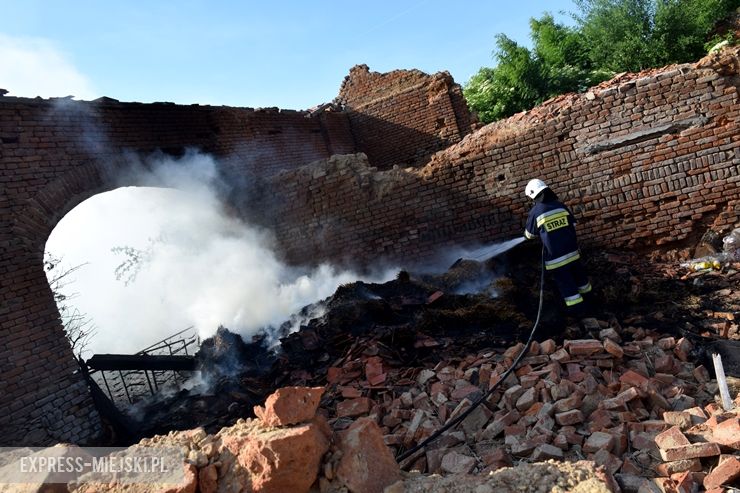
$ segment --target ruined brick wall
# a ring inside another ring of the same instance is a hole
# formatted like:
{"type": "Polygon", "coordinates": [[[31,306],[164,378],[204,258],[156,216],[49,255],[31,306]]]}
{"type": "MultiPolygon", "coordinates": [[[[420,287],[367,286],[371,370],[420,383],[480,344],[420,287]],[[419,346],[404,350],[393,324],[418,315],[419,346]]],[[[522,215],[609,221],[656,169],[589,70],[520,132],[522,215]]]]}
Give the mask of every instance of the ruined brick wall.
{"type": "MultiPolygon", "coordinates": [[[[346,95],[363,103],[345,113],[326,111],[309,118],[298,112],[189,106],[124,104],[111,101],[96,103],[65,103],[0,97],[0,396],[0,436],[3,444],[38,444],[56,441],[87,441],[99,431],[99,423],[65,340],[42,264],[44,245],[52,228],[69,209],[91,195],[127,184],[116,179],[116,170],[127,163],[123,150],[146,153],[158,148],[177,155],[187,146],[196,146],[221,158],[233,170],[268,182],[254,208],[271,207],[272,225],[285,256],[292,261],[312,263],[322,259],[374,262],[383,257],[415,262],[448,245],[496,240],[521,234],[528,206],[521,192],[528,178],[543,177],[569,203],[580,220],[578,228],[583,244],[604,247],[654,246],[681,242],[711,226],[717,229],[738,225],[740,165],[738,80],[740,49],[735,48],[695,65],[683,65],[617,79],[583,94],[560,97],[532,111],[483,128],[433,156],[425,166],[380,171],[372,165],[399,164],[399,159],[380,152],[397,145],[372,136],[387,115],[390,128],[412,126],[439,111],[442,126],[463,120],[449,90],[438,91],[412,73],[392,97],[383,99],[387,85],[346,95]],[[301,167],[307,162],[358,149],[367,151],[369,162],[340,156],[301,167]],[[363,121],[357,109],[372,108],[374,116],[363,121]],[[415,99],[420,106],[409,105],[405,115],[398,103],[415,99]]],[[[438,142],[417,141],[428,153],[438,142]]],[[[398,152],[412,152],[398,141],[398,152]]]]}
{"type": "MultiPolygon", "coordinates": [[[[211,114],[212,128],[214,132],[213,153],[220,157],[228,157],[229,163],[238,168],[241,172],[263,176],[269,176],[281,170],[292,169],[336,153],[354,152],[355,146],[346,115],[336,112],[324,112],[314,117],[309,117],[305,112],[271,109],[253,111],[236,108],[220,108],[211,114]]],[[[188,142],[189,138],[180,136],[183,142],[188,142]]]]}
{"type": "Polygon", "coordinates": [[[522,193],[526,182],[535,176],[545,179],[572,208],[579,221],[578,230],[582,245],[597,247],[651,247],[675,244],[702,234],[707,228],[726,229],[738,224],[740,209],[740,149],[738,83],[740,49],[735,48],[694,65],[688,64],[618,78],[583,94],[561,96],[529,112],[487,126],[433,157],[424,168],[380,171],[359,160],[337,158],[275,176],[275,187],[286,198],[278,215],[284,220],[275,227],[289,258],[295,261],[310,261],[322,258],[371,261],[383,257],[412,261],[428,257],[434,250],[455,244],[493,241],[521,235],[529,205],[522,193]]]}
{"type": "Polygon", "coordinates": [[[383,74],[370,71],[366,65],[359,65],[352,68],[342,85],[338,99],[344,106],[349,116],[358,149],[366,154],[373,165],[386,169],[393,165],[414,166],[425,164],[433,153],[461,140],[472,128],[471,117],[459,86],[446,71],[431,76],[417,70],[399,70],[383,74]]]}
{"type": "Polygon", "coordinates": [[[238,174],[268,176],[280,170],[293,168],[329,156],[332,149],[348,152],[355,150],[346,115],[327,112],[314,119],[296,111],[260,110],[156,104],[125,104],[106,99],[94,103],[0,97],[0,327],[0,444],[38,445],[61,441],[81,443],[92,439],[100,433],[100,422],[64,334],[42,264],[45,243],[52,229],[66,212],[91,195],[128,184],[117,173],[130,164],[126,153],[147,154],[158,149],[177,156],[190,146],[217,155],[238,174]]]}

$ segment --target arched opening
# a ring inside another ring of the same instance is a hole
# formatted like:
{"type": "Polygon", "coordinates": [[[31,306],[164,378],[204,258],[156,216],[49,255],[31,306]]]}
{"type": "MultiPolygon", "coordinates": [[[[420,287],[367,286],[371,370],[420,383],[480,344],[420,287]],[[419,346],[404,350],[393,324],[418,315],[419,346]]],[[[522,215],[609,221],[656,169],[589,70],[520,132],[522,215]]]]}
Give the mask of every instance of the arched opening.
{"type": "Polygon", "coordinates": [[[94,323],[96,330],[84,350],[83,356],[93,353],[133,353],[186,327],[194,327],[202,337],[209,337],[220,324],[248,337],[265,327],[278,325],[303,306],[331,294],[338,285],[356,278],[351,272],[339,273],[326,266],[309,272],[286,266],[280,261],[269,232],[249,225],[226,213],[218,200],[205,191],[147,187],[123,187],[91,197],[70,211],[53,230],[46,244],[46,258],[62,259],[49,273],[51,280],[57,268],[64,272],[74,269],[62,287],[63,301],[72,305],[94,323]]]}
{"type": "MultiPolygon", "coordinates": [[[[270,231],[245,223],[222,199],[224,188],[212,158],[200,155],[187,155],[177,161],[167,157],[135,173],[125,173],[125,182],[136,186],[122,186],[98,193],[79,203],[58,221],[45,244],[45,263],[52,290],[75,354],[86,360],[101,354],[134,355],[154,345],[165,353],[173,348],[160,346],[162,341],[172,342],[197,336],[201,340],[212,336],[220,326],[225,326],[249,342],[255,334],[275,341],[278,327],[304,306],[331,295],[340,284],[356,280],[358,276],[351,272],[338,272],[328,264],[307,270],[286,265],[281,260],[270,231]],[[61,274],[61,285],[53,284],[61,274]]],[[[138,393],[115,377],[112,381],[93,376],[99,387],[122,411],[172,383],[168,376],[152,371],[137,377],[138,393]]],[[[198,343],[186,347],[186,354],[191,357],[198,343]]]]}

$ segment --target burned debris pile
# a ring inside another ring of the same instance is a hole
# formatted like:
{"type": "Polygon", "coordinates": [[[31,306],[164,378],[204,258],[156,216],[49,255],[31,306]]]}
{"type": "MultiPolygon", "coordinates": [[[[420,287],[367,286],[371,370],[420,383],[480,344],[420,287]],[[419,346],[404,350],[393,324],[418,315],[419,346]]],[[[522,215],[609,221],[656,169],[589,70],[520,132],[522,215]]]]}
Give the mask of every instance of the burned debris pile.
{"type": "MultiPolygon", "coordinates": [[[[740,312],[740,264],[728,261],[718,269],[682,268],[680,255],[651,257],[617,251],[588,256],[595,287],[597,316],[580,325],[565,316],[552,289],[547,288],[542,326],[522,363],[483,404],[457,426],[400,465],[404,470],[422,472],[405,476],[406,488],[422,487],[427,473],[484,475],[508,467],[548,461],[590,461],[601,467],[603,483],[628,491],[733,484],[738,450],[737,408],[727,412],[717,403],[718,387],[711,361],[713,351],[722,354],[733,398],[737,395],[740,357],[737,316],[740,312]]],[[[265,333],[246,343],[224,328],[204,343],[198,357],[209,391],[184,390],[146,410],[142,422],[158,422],[157,430],[203,426],[208,433],[252,415],[252,405],[264,401],[267,394],[280,387],[305,386],[325,389],[317,411],[334,434],[349,433],[360,422],[371,421],[384,445],[397,457],[467,409],[497,381],[523,348],[536,311],[539,272],[537,258],[525,249],[502,262],[457,261],[444,275],[401,274],[385,284],[354,283],[340,287],[332,297],[302,311],[305,321],[297,332],[287,333],[290,323],[282,327],[281,346],[269,349],[265,333]],[[486,278],[482,291],[468,294],[463,287],[486,278]]],[[[321,473],[326,488],[334,480],[338,457],[328,453],[321,473]]]]}
{"type": "Polygon", "coordinates": [[[139,423],[139,436],[148,436],[174,429],[186,429],[201,425],[210,431],[232,423],[238,418],[251,415],[251,406],[260,402],[273,390],[284,385],[297,384],[323,385],[334,362],[371,339],[386,349],[397,367],[413,366],[425,359],[433,360],[443,343],[455,352],[483,346],[505,347],[518,340],[527,323],[526,317],[516,307],[505,278],[491,282],[502,294],[494,299],[488,293],[458,294],[443,292],[491,275],[496,266],[470,261],[460,261],[442,275],[411,276],[402,271],[395,280],[380,284],[357,282],[339,287],[334,295],[314,306],[305,307],[296,317],[306,321],[297,332],[289,333],[292,322],[287,322],[276,331],[282,336],[279,346],[271,347],[269,333],[260,333],[249,342],[225,328],[219,328],[215,336],[204,341],[196,357],[199,374],[181,388],[160,394],[128,411],[139,423]],[[309,318],[312,313],[324,313],[316,318],[309,318]]]}
{"type": "Polygon", "coordinates": [[[182,385],[175,388],[170,387],[124,411],[135,421],[126,434],[133,439],[165,433],[171,430],[184,430],[200,426],[210,430],[231,424],[241,417],[252,415],[253,406],[263,401],[266,395],[265,388],[273,388],[269,378],[269,371],[275,358],[260,341],[248,344],[238,335],[220,326],[214,336],[202,342],[200,349],[195,356],[196,373],[182,385]]]}

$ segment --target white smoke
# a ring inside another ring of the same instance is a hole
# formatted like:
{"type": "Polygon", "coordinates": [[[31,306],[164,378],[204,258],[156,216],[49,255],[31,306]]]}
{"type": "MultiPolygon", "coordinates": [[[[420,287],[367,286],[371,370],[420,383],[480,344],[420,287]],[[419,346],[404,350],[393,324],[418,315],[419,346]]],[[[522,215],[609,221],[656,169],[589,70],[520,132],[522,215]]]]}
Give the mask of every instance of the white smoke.
{"type": "MultiPolygon", "coordinates": [[[[78,206],[60,221],[47,242],[47,251],[63,257],[66,265],[89,264],[77,272],[77,280],[67,288],[80,294],[73,301],[76,307],[90,317],[98,328],[89,348],[95,353],[131,353],[143,348],[189,326],[194,326],[202,337],[211,336],[221,324],[248,337],[263,327],[279,325],[304,306],[331,295],[339,285],[361,279],[357,274],[324,264],[310,270],[288,267],[276,256],[274,240],[269,232],[244,223],[226,214],[217,191],[221,185],[213,158],[199,154],[189,154],[179,160],[163,159],[146,172],[138,168],[127,175],[125,183],[138,182],[142,187],[126,187],[92,197],[78,206]],[[142,254],[120,282],[114,279],[114,270],[127,258],[110,250],[123,245],[142,254]]],[[[390,279],[394,271],[389,270],[365,280],[380,281],[390,279]]]]}
{"type": "Polygon", "coordinates": [[[44,38],[13,37],[0,33],[0,87],[9,91],[11,96],[37,97],[61,97],[72,95],[80,99],[93,99],[98,96],[90,80],[77,69],[65,54],[52,42],[44,38]]]}

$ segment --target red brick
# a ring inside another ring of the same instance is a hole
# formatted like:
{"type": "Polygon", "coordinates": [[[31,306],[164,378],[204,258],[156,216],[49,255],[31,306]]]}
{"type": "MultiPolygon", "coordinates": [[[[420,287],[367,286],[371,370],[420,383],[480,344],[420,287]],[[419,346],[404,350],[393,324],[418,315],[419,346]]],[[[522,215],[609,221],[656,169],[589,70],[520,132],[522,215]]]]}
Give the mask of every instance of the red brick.
{"type": "Polygon", "coordinates": [[[740,418],[734,417],[721,422],[714,427],[712,431],[713,437],[713,441],[736,450],[740,450],[740,418]]]}
{"type": "Polygon", "coordinates": [[[604,340],[609,339],[616,343],[621,343],[621,338],[618,332],[614,328],[610,327],[605,329],[600,330],[599,335],[599,339],[604,340]]]}
{"type": "Polygon", "coordinates": [[[562,426],[565,425],[571,425],[575,424],[582,423],[584,419],[583,415],[581,411],[577,409],[573,410],[555,414],[555,419],[558,424],[562,426]]]}
{"type": "Polygon", "coordinates": [[[517,400],[515,405],[516,409],[521,412],[526,410],[530,408],[534,404],[536,400],[536,392],[534,388],[530,388],[525,390],[517,400]]]}
{"type": "Polygon", "coordinates": [[[709,489],[718,487],[722,485],[731,486],[736,479],[740,478],[740,460],[735,456],[726,456],[723,461],[721,458],[719,465],[710,472],[705,478],[703,483],[705,488],[709,489]]]}
{"type": "Polygon", "coordinates": [[[610,412],[602,409],[598,409],[591,414],[588,419],[588,427],[591,432],[598,431],[611,427],[613,424],[610,412]]]}
{"type": "Polygon", "coordinates": [[[327,371],[327,383],[332,384],[337,383],[340,379],[344,371],[340,368],[334,367],[330,367],[327,371]]]}
{"type": "Polygon", "coordinates": [[[657,445],[655,444],[655,440],[653,436],[643,432],[639,432],[641,433],[637,433],[632,437],[631,444],[635,449],[640,450],[653,450],[657,452],[657,445]]]}
{"type": "Polygon", "coordinates": [[[633,386],[638,387],[648,382],[648,378],[632,370],[628,370],[620,376],[619,379],[620,382],[633,386]]]}
{"type": "Polygon", "coordinates": [[[695,481],[692,472],[684,472],[675,474],[670,478],[675,481],[676,485],[676,490],[679,492],[684,492],[688,493],[694,491],[698,491],[698,483],[695,481]]]}
{"type": "Polygon", "coordinates": [[[649,432],[659,432],[667,430],[670,426],[662,420],[647,420],[639,423],[644,431],[649,432]]]}
{"type": "Polygon", "coordinates": [[[560,431],[566,438],[567,442],[572,445],[582,445],[584,440],[584,436],[574,431],[568,430],[564,428],[560,431]]]}
{"type": "Polygon", "coordinates": [[[700,366],[695,367],[692,373],[697,382],[701,383],[705,383],[710,382],[711,378],[707,369],[702,365],[698,365],[700,366]]]}
{"type": "Polygon", "coordinates": [[[693,424],[698,424],[706,422],[708,417],[704,411],[701,407],[694,407],[684,411],[690,414],[693,424]]]}
{"type": "Polygon", "coordinates": [[[677,426],[674,426],[659,434],[655,438],[655,443],[661,450],[665,450],[690,445],[690,442],[680,430],[677,426]]]}
{"type": "Polygon", "coordinates": [[[675,347],[676,343],[676,341],[674,337],[664,337],[666,338],[662,338],[657,341],[657,346],[662,349],[665,350],[669,350],[675,347]]]}
{"type": "Polygon", "coordinates": [[[704,409],[710,417],[714,414],[718,412],[721,412],[721,409],[719,405],[713,402],[711,402],[706,405],[704,409]]]}
{"type": "Polygon", "coordinates": [[[555,446],[563,450],[567,450],[568,448],[568,441],[566,435],[565,435],[561,433],[557,435],[556,435],[552,443],[555,446]]]}
{"type": "Polygon", "coordinates": [[[684,459],[708,457],[716,456],[720,454],[719,446],[715,443],[699,443],[681,446],[681,447],[666,449],[660,449],[661,458],[665,461],[675,461],[684,459]]]}
{"type": "Polygon", "coordinates": [[[461,400],[465,398],[471,394],[476,392],[480,392],[480,388],[476,386],[472,385],[465,385],[452,391],[450,395],[450,399],[457,401],[461,400]]]}
{"type": "Polygon", "coordinates": [[[604,350],[603,344],[599,341],[595,339],[584,339],[580,340],[569,340],[565,341],[564,347],[571,356],[589,356],[603,352],[604,350]]]}
{"type": "Polygon", "coordinates": [[[550,444],[542,444],[537,446],[532,454],[531,458],[536,461],[541,461],[551,459],[561,459],[564,457],[562,449],[550,444]]]}
{"type": "Polygon", "coordinates": [[[306,387],[285,387],[277,390],[266,399],[264,407],[260,406],[254,406],[254,413],[264,425],[273,427],[291,425],[310,421],[315,415],[325,388],[321,387],[310,388],[306,387]]]}
{"type": "Polygon", "coordinates": [[[366,397],[362,397],[356,399],[348,400],[337,403],[337,417],[354,417],[369,413],[370,409],[372,406],[372,401],[366,397]]]}
{"type": "Polygon", "coordinates": [[[665,355],[663,356],[659,356],[654,359],[653,364],[656,372],[663,373],[668,373],[672,372],[675,366],[674,358],[670,355],[665,355]]]}
{"type": "Polygon", "coordinates": [[[600,449],[593,455],[593,459],[596,464],[605,468],[609,475],[613,475],[621,468],[623,463],[621,459],[612,454],[606,449],[600,449]]]}
{"type": "Polygon", "coordinates": [[[339,389],[343,398],[348,399],[358,398],[362,396],[362,392],[358,389],[354,387],[340,387],[339,389]]]}
{"type": "Polygon", "coordinates": [[[624,356],[624,352],[620,345],[610,339],[604,339],[604,349],[610,354],[616,358],[620,359],[624,356]]]}
{"type": "Polygon", "coordinates": [[[510,444],[510,450],[512,455],[520,457],[532,455],[531,454],[534,450],[538,444],[533,443],[528,440],[515,440],[510,444]]]}
{"type": "Polygon", "coordinates": [[[681,338],[677,343],[674,349],[674,353],[680,360],[685,362],[690,360],[689,358],[692,347],[691,343],[685,338],[681,338]]]}
{"type": "Polygon", "coordinates": [[[691,415],[687,412],[679,412],[667,411],[663,413],[663,420],[670,425],[680,427],[678,428],[685,431],[693,425],[691,415]]]}
{"type": "Polygon", "coordinates": [[[530,374],[524,375],[520,378],[520,385],[526,389],[534,387],[536,384],[542,380],[542,377],[536,374],[530,374]]]}
{"type": "Polygon", "coordinates": [[[524,348],[524,344],[520,342],[514,346],[510,347],[505,351],[503,355],[504,359],[513,360],[522,352],[524,348]]]}
{"type": "Polygon", "coordinates": [[[469,473],[476,467],[476,459],[472,457],[465,455],[455,451],[451,451],[442,458],[441,469],[446,472],[453,473],[463,473],[461,474],[469,473]]]}
{"type": "Polygon", "coordinates": [[[701,471],[702,467],[700,459],[696,458],[688,459],[666,462],[656,465],[656,471],[662,476],[670,476],[677,473],[688,471],[701,471]]]}
{"type": "Polygon", "coordinates": [[[514,385],[505,391],[503,397],[505,402],[509,408],[514,408],[515,404],[518,399],[526,390],[519,385],[514,385]]]}
{"type": "Polygon", "coordinates": [[[630,401],[638,397],[640,392],[634,387],[630,387],[613,398],[602,401],[602,404],[605,409],[616,409],[624,406],[630,401]]]}
{"type": "Polygon", "coordinates": [[[498,448],[481,454],[481,459],[486,465],[490,465],[495,464],[501,467],[510,466],[512,465],[512,461],[510,456],[504,449],[498,448]]]}
{"type": "Polygon", "coordinates": [[[515,410],[513,410],[494,420],[484,430],[482,434],[483,439],[488,440],[492,439],[504,432],[505,428],[513,424],[520,418],[520,414],[515,410]]]}
{"type": "MultiPolygon", "coordinates": [[[[462,139],[472,129],[461,91],[446,75],[424,76],[408,70],[379,75],[364,67],[354,68],[340,94],[347,111],[329,111],[308,119],[304,113],[195,106],[108,104],[92,109],[101,114],[114,139],[108,153],[124,148],[147,150],[191,146],[213,150],[216,155],[238,155],[242,147],[258,158],[253,170],[261,179],[287,167],[268,192],[281,198],[274,215],[282,220],[276,233],[286,259],[319,261],[347,255],[364,262],[381,255],[420,258],[450,235],[465,239],[496,240],[514,231],[510,221],[495,214],[484,222],[488,210],[510,210],[520,216],[526,206],[517,193],[496,185],[494,170],[505,170],[505,184],[520,183],[531,163],[521,156],[540,155],[541,174],[556,188],[566,187],[575,179],[584,183],[619,169],[615,188],[582,197],[585,210],[599,210],[605,214],[586,215],[580,227],[594,245],[614,247],[682,241],[706,223],[721,231],[738,224],[738,213],[726,193],[736,189],[736,163],[719,155],[735,152],[736,87],[711,69],[686,66],[684,72],[618,91],[616,83],[597,92],[597,99],[569,98],[552,100],[534,112],[516,116],[509,136],[492,138],[491,127],[433,157],[423,172],[402,173],[402,181],[382,171],[338,172],[334,169],[294,169],[332,152],[364,151],[381,170],[397,162],[419,167],[434,152],[462,139]],[[681,115],[688,108],[709,108],[714,122],[730,121],[729,125],[706,125],[656,139],[656,145],[638,146],[636,152],[599,152],[577,165],[569,175],[559,172],[565,158],[557,152],[565,148],[584,154],[586,142],[599,145],[605,135],[626,135],[644,125],[645,121],[603,117],[610,114],[642,114],[644,105],[657,115],[681,115]],[[605,217],[627,211],[630,221],[612,221],[609,228],[601,227],[605,217]],[[637,170],[648,167],[656,174],[647,186],[637,170]],[[324,224],[326,235],[311,235],[309,224],[324,224]],[[410,229],[409,218],[423,218],[423,230],[410,229]],[[408,135],[389,135],[388,127],[408,129],[408,135]],[[279,127],[283,136],[264,137],[279,127]],[[713,94],[705,89],[713,82],[717,87],[713,94]],[[377,177],[384,177],[383,187],[377,189],[377,177]],[[719,80],[707,82],[706,71],[719,80]],[[553,119],[538,118],[544,114],[556,115],[553,119]],[[712,182],[709,194],[703,182],[712,182]],[[279,148],[284,152],[259,152],[279,148]]],[[[99,189],[97,168],[87,165],[97,159],[80,149],[76,137],[93,104],[74,102],[81,111],[50,112],[54,102],[3,98],[0,120],[6,124],[1,163],[10,173],[5,183],[2,238],[16,238],[7,225],[19,224],[25,251],[40,251],[45,240],[45,225],[55,221],[43,211],[61,211],[76,196],[99,189]],[[34,197],[43,204],[38,217],[30,215],[34,207],[20,208],[34,197]]],[[[55,317],[59,316],[48,294],[45,300],[24,302],[5,313],[4,327],[26,329],[33,313],[45,313],[34,326],[60,329],[51,347],[70,368],[74,362],[55,317]]],[[[23,278],[32,265],[11,246],[0,270],[7,279],[1,294],[4,300],[16,300],[21,293],[49,291],[45,279],[23,278]]],[[[43,398],[46,390],[35,396],[20,372],[5,380],[5,401],[0,412],[4,417],[13,402],[43,398]]],[[[20,435],[30,428],[14,418],[5,427],[20,435]]],[[[14,347],[33,352],[32,338],[14,347]]],[[[53,383],[52,371],[46,381],[39,381],[40,390],[53,383]]],[[[15,335],[2,338],[0,347],[9,347],[15,335]]],[[[728,323],[734,317],[714,312],[728,323]]]]}
{"type": "Polygon", "coordinates": [[[441,291],[436,291],[430,295],[427,300],[427,304],[429,304],[433,303],[444,295],[445,294],[441,291]]]}
{"type": "Polygon", "coordinates": [[[580,393],[574,393],[573,395],[567,398],[562,399],[558,400],[554,403],[554,409],[556,413],[561,413],[575,409],[579,407],[583,401],[582,397],[580,393]]]}
{"type": "Polygon", "coordinates": [[[602,449],[606,450],[610,452],[613,450],[615,442],[614,436],[608,433],[602,432],[593,432],[586,440],[583,446],[583,450],[587,453],[594,453],[602,449]]]}
{"type": "Polygon", "coordinates": [[[525,417],[526,416],[534,416],[540,413],[540,412],[544,406],[544,403],[540,402],[536,402],[533,404],[524,412],[525,417]]]}
{"type": "Polygon", "coordinates": [[[550,359],[559,363],[564,363],[570,360],[570,354],[563,348],[561,348],[556,351],[550,355],[550,359]]]}
{"type": "Polygon", "coordinates": [[[557,348],[557,346],[554,340],[550,339],[547,340],[540,343],[540,349],[542,354],[549,355],[553,353],[557,348]]]}
{"type": "Polygon", "coordinates": [[[524,435],[527,431],[527,427],[522,425],[516,424],[512,424],[504,428],[504,432],[505,436],[513,436],[524,435]]]}

